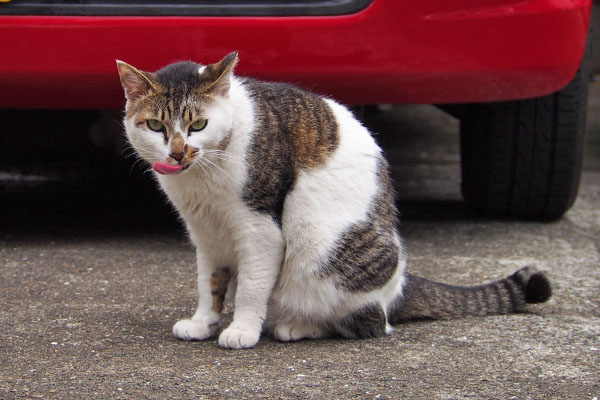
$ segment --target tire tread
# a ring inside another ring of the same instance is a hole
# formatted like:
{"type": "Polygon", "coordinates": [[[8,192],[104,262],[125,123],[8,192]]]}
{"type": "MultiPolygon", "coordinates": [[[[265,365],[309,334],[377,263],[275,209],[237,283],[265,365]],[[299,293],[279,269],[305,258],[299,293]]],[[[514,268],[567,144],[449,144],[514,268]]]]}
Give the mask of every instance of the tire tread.
{"type": "Polygon", "coordinates": [[[587,90],[583,74],[580,70],[573,80],[563,89],[547,96],[531,99],[474,105],[470,116],[461,120],[462,192],[466,202],[472,206],[489,213],[527,219],[549,220],[559,218],[569,209],[575,200],[581,171],[583,138],[585,127],[585,113],[587,90]]]}

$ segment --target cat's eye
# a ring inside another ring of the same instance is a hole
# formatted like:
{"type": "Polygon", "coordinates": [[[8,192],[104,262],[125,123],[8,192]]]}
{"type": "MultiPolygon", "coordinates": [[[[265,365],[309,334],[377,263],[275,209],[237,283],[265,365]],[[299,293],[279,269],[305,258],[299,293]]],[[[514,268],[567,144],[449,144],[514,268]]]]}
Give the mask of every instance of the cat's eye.
{"type": "Polygon", "coordinates": [[[155,119],[149,119],[148,121],[147,119],[147,124],[148,128],[152,130],[157,132],[161,132],[165,130],[164,124],[155,119]]]}
{"type": "Polygon", "coordinates": [[[191,124],[189,128],[189,132],[195,132],[203,130],[206,127],[207,123],[207,119],[200,119],[191,124]]]}

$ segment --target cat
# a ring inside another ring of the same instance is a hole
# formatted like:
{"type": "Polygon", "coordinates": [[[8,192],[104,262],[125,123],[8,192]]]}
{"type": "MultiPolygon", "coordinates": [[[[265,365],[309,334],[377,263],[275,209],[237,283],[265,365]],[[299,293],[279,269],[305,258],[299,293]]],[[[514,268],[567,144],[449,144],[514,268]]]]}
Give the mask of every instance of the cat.
{"type": "Polygon", "coordinates": [[[398,227],[398,215],[386,160],[369,131],[345,107],[336,102],[284,83],[265,83],[232,74],[239,55],[234,51],[215,64],[203,65],[188,61],[171,64],[151,74],[117,60],[117,65],[126,99],[124,123],[127,138],[139,156],[152,165],[159,184],[179,213],[196,248],[198,303],[194,316],[177,322],[172,329],[176,339],[201,340],[216,336],[226,292],[234,302],[233,320],[218,336],[219,345],[226,348],[249,348],[255,346],[264,331],[282,342],[335,336],[350,338],[378,337],[392,332],[392,326],[410,319],[436,319],[527,311],[527,304],[544,302],[551,296],[551,286],[545,274],[527,266],[506,278],[483,286],[457,287],[425,280],[405,272],[406,259],[398,227]]]}

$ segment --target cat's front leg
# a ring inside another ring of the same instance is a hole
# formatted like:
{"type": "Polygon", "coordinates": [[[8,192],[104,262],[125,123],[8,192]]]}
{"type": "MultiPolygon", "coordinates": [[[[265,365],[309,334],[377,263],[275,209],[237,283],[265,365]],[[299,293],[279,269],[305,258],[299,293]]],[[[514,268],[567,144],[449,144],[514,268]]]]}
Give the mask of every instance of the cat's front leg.
{"type": "Polygon", "coordinates": [[[267,304],[278,275],[284,257],[284,241],[280,230],[273,222],[271,226],[262,226],[261,230],[255,234],[245,235],[246,239],[240,247],[240,260],[237,277],[237,288],[235,298],[235,309],[232,323],[219,335],[219,346],[234,349],[249,348],[255,346],[259,340],[267,312],[267,304]]]}
{"type": "Polygon", "coordinates": [[[214,268],[212,263],[209,262],[200,251],[197,251],[197,271],[198,305],[196,311],[191,319],[184,319],[177,322],[173,327],[173,335],[179,339],[184,340],[203,340],[215,335],[220,318],[220,314],[223,304],[223,300],[229,279],[229,271],[214,268]]]}

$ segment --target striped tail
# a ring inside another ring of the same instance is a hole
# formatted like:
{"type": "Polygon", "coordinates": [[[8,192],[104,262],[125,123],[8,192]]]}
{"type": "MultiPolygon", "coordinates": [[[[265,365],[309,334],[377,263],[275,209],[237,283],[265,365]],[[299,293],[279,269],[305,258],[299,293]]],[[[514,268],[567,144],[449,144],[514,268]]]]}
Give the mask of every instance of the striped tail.
{"type": "Polygon", "coordinates": [[[389,322],[393,324],[412,319],[448,319],[469,316],[479,316],[525,312],[527,303],[543,303],[551,296],[551,286],[546,276],[541,272],[532,267],[524,267],[506,278],[485,285],[469,287],[459,287],[431,281],[409,274],[402,295],[393,302],[388,313],[389,322]]]}

